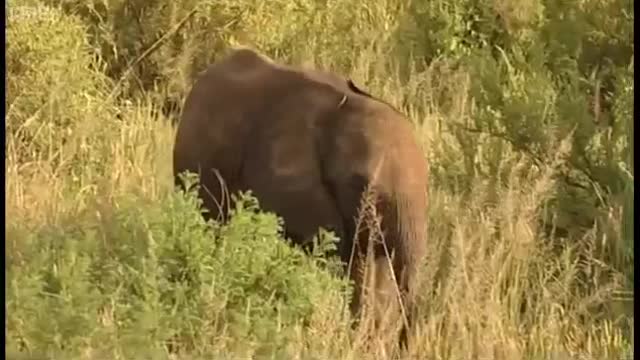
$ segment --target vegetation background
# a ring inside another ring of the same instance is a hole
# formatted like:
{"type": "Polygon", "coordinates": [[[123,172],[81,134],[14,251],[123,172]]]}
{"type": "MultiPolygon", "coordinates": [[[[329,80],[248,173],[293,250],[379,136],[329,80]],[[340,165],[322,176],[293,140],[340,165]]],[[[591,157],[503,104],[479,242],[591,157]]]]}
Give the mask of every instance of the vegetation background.
{"type": "Polygon", "coordinates": [[[6,350],[10,359],[209,359],[213,358],[380,359],[394,356],[421,359],[632,359],[633,330],[633,39],[633,0],[388,0],[366,1],[334,0],[12,0],[4,3],[7,12],[6,145],[6,350]],[[280,220],[271,214],[254,212],[258,204],[249,196],[238,207],[231,224],[203,224],[193,195],[173,192],[171,166],[174,122],[196,74],[235,44],[249,45],[282,62],[322,67],[352,77],[356,83],[398,107],[413,120],[431,169],[428,235],[429,257],[425,263],[419,327],[409,351],[401,353],[382,337],[368,338],[366,330],[350,328],[343,305],[350,287],[334,272],[334,261],[304,254],[285,245],[279,233],[280,220]]]}

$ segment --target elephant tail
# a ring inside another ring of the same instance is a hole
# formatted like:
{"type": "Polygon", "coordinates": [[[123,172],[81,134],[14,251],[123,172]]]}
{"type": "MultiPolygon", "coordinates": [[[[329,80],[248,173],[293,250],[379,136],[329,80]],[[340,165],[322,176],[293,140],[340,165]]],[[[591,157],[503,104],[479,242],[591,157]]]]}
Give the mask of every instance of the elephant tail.
{"type": "Polygon", "coordinates": [[[398,242],[396,248],[401,262],[404,269],[400,283],[405,288],[412,288],[422,259],[426,251],[426,193],[418,191],[401,191],[395,194],[395,220],[396,238],[398,242]]]}

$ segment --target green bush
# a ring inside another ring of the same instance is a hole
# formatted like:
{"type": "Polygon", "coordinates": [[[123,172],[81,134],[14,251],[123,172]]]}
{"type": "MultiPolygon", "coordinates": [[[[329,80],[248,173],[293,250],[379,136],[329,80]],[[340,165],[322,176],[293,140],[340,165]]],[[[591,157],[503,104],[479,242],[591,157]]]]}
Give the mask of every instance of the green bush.
{"type": "Polygon", "coordinates": [[[233,341],[243,344],[255,343],[253,351],[271,353],[286,350],[287,342],[294,340],[296,328],[310,322],[320,307],[331,307],[339,316],[344,310],[343,298],[346,283],[332,276],[319,261],[288,245],[280,236],[280,220],[272,214],[260,212],[254,198],[242,197],[227,225],[208,224],[203,221],[194,195],[176,193],[158,204],[134,196],[118,199],[113,204],[98,204],[88,209],[85,214],[54,226],[25,231],[15,228],[8,230],[17,249],[9,249],[7,260],[7,350],[55,358],[80,356],[88,349],[98,354],[128,358],[160,356],[168,351],[209,351],[226,351],[233,341]]]}
{"type": "MultiPolygon", "coordinates": [[[[442,113],[457,112],[443,125],[454,138],[456,145],[449,144],[433,158],[434,177],[440,186],[453,186],[455,191],[468,191],[474,182],[504,183],[510,165],[503,162],[514,151],[528,158],[533,168],[550,163],[557,153],[558,143],[568,137],[572,138],[572,147],[562,168],[557,169],[555,175],[560,181],[549,204],[553,218],[541,219],[554,226],[561,237],[578,238],[599,222],[601,229],[611,209],[622,206],[622,194],[629,191],[628,160],[634,135],[629,129],[630,114],[620,110],[620,103],[627,101],[632,89],[629,82],[633,59],[632,2],[626,0],[586,1],[579,5],[540,1],[526,1],[520,5],[508,0],[494,1],[461,0],[414,5],[402,21],[398,36],[397,48],[412,60],[432,66],[431,78],[451,76],[434,65],[444,62],[461,73],[468,83],[468,103],[462,104],[436,100],[436,105],[442,113]]],[[[611,242],[619,247],[620,241],[611,242]]],[[[631,209],[626,205],[625,214],[631,209]]]]}

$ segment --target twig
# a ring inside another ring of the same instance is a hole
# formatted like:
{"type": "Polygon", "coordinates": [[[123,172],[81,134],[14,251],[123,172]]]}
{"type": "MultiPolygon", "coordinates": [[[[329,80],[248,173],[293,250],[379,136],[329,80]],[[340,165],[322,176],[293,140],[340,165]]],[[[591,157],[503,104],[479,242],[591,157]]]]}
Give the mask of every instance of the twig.
{"type": "Polygon", "coordinates": [[[170,30],[153,43],[151,46],[136,58],[130,62],[126,69],[106,99],[101,105],[105,104],[113,98],[121,87],[124,81],[132,72],[135,66],[154,52],[170,37],[174,35],[178,31],[186,24],[188,20],[196,14],[199,9],[197,6],[193,9],[170,30]]]}

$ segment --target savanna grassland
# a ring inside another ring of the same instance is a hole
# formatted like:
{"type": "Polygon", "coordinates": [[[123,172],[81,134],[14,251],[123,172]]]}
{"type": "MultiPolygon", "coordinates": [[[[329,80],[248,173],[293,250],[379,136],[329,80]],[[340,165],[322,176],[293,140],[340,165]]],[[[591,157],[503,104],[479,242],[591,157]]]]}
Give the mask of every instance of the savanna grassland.
{"type": "Polygon", "coordinates": [[[633,0],[437,0],[429,1],[269,0],[9,0],[7,7],[6,149],[5,338],[8,359],[379,359],[395,357],[418,359],[631,359],[633,342],[633,0]],[[197,73],[231,45],[251,46],[282,62],[326,68],[351,77],[359,86],[393,104],[411,118],[429,164],[428,255],[424,265],[418,327],[407,352],[401,352],[384,336],[368,337],[366,329],[351,328],[344,304],[351,288],[336,272],[335,260],[306,255],[282,241],[279,221],[274,215],[254,211],[258,205],[250,196],[238,205],[230,224],[203,223],[194,196],[174,191],[171,167],[173,139],[180,106],[197,73]]]}

